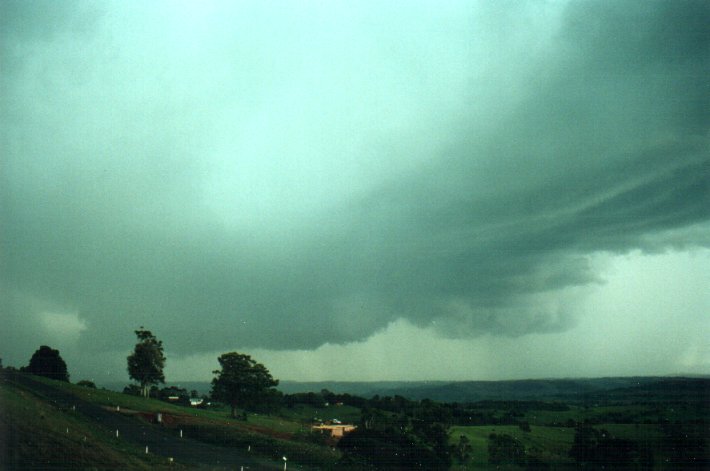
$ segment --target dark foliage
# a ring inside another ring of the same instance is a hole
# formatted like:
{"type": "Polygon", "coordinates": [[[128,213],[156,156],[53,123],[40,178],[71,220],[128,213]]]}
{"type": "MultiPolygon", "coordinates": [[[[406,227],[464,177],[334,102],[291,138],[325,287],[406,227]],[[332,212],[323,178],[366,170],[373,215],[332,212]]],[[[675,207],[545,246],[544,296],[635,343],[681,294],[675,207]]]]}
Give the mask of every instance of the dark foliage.
{"type": "Polygon", "coordinates": [[[129,377],[140,383],[142,395],[147,398],[149,394],[149,386],[165,382],[163,371],[166,360],[163,351],[162,341],[160,341],[149,331],[142,328],[135,331],[138,341],[132,354],[127,357],[129,377]]]}
{"type": "Polygon", "coordinates": [[[313,392],[309,392],[307,393],[299,393],[284,395],[283,402],[286,407],[292,407],[298,404],[302,404],[311,406],[316,407],[324,407],[327,401],[322,394],[318,394],[313,392]]]}
{"type": "Polygon", "coordinates": [[[89,380],[80,380],[80,381],[76,383],[78,386],[81,386],[96,389],[96,387],[95,383],[89,380]]]}
{"type": "Polygon", "coordinates": [[[375,469],[398,470],[424,469],[433,470],[447,470],[451,462],[441,456],[433,447],[422,441],[420,437],[411,433],[404,433],[393,430],[376,430],[358,429],[341,439],[337,447],[344,453],[339,464],[350,469],[375,469]]]}
{"type": "Polygon", "coordinates": [[[280,394],[272,389],[278,385],[278,380],[274,379],[264,365],[258,363],[248,355],[235,352],[231,352],[221,355],[218,360],[222,369],[212,372],[218,376],[212,380],[212,399],[225,402],[231,406],[232,416],[236,418],[236,408],[240,407],[244,409],[254,410],[277,400],[280,394]]]}
{"type": "Polygon", "coordinates": [[[524,445],[510,435],[504,434],[492,434],[489,436],[488,447],[489,463],[499,465],[507,464],[522,465],[526,464],[525,449],[524,445]]]}
{"type": "Polygon", "coordinates": [[[465,435],[460,435],[459,440],[454,450],[455,456],[460,463],[465,464],[470,460],[472,451],[473,451],[470,441],[465,435]]]}
{"type": "Polygon", "coordinates": [[[32,356],[27,367],[20,368],[22,371],[49,378],[69,382],[69,376],[66,364],[60,355],[58,350],[53,349],[47,346],[41,346],[32,356]]]}
{"type": "Polygon", "coordinates": [[[664,448],[670,451],[669,464],[675,469],[682,470],[701,469],[705,470],[710,469],[710,453],[708,449],[708,440],[707,436],[700,435],[689,427],[678,424],[667,424],[663,429],[665,436],[663,440],[664,448]]]}
{"type": "Polygon", "coordinates": [[[650,450],[640,447],[638,443],[630,440],[612,437],[609,432],[603,429],[598,430],[587,424],[581,424],[576,429],[574,441],[569,453],[576,462],[587,469],[611,470],[618,469],[653,469],[653,456],[650,450]]]}

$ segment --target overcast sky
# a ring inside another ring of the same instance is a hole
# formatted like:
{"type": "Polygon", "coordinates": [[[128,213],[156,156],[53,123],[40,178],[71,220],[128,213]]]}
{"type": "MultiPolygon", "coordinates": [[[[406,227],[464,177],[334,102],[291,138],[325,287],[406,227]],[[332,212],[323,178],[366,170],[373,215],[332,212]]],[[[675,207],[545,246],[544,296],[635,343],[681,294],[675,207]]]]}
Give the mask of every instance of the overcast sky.
{"type": "Polygon", "coordinates": [[[135,342],[133,330],[143,325],[165,342],[168,381],[211,378],[218,354],[234,350],[252,354],[279,378],[296,380],[481,379],[688,373],[710,374],[710,34],[710,5],[707,1],[315,2],[126,1],[106,2],[0,0],[0,356],[5,364],[23,366],[41,343],[61,350],[73,379],[127,381],[125,358],[135,342]]]}

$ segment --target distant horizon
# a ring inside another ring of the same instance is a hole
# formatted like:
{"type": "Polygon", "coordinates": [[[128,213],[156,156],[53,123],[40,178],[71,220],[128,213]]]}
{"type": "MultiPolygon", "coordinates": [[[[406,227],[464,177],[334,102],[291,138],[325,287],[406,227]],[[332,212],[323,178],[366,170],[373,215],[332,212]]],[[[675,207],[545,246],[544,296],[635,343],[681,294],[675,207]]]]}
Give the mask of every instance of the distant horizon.
{"type": "MultiPolygon", "coordinates": [[[[710,379],[710,374],[690,373],[675,373],[671,374],[632,375],[624,376],[617,376],[613,375],[605,376],[583,377],[554,377],[503,379],[493,380],[489,379],[481,380],[476,379],[434,380],[367,380],[363,381],[353,380],[321,380],[315,381],[283,379],[275,378],[279,380],[279,384],[284,383],[314,384],[329,383],[347,384],[390,383],[448,383],[483,382],[511,382],[534,381],[554,381],[577,380],[613,379],[618,378],[622,379],[645,378],[706,378],[710,379]]],[[[211,380],[170,380],[155,386],[161,387],[168,385],[178,386],[182,383],[199,383],[210,384],[211,380]]],[[[104,381],[99,384],[124,384],[119,381],[104,381]]],[[[135,381],[129,380],[124,385],[135,383],[135,381]]]]}

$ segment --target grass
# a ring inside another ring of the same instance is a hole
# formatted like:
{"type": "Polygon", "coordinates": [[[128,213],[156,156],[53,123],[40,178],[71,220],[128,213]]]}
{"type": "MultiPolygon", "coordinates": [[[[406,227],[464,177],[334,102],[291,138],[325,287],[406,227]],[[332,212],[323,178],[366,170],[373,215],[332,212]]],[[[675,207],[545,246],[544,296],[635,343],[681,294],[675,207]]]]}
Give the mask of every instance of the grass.
{"type": "Polygon", "coordinates": [[[10,468],[25,469],[50,468],[54,467],[71,468],[156,469],[175,469],[178,465],[169,466],[163,458],[145,454],[142,449],[112,436],[97,428],[81,415],[61,410],[31,393],[0,381],[0,430],[4,432],[3,456],[0,460],[10,468]]]}
{"type": "MultiPolygon", "coordinates": [[[[502,469],[488,463],[488,438],[491,433],[510,435],[522,443],[528,453],[551,465],[551,469],[576,469],[576,465],[568,455],[574,439],[575,428],[561,427],[531,426],[531,432],[525,432],[516,426],[455,426],[450,429],[450,444],[456,445],[461,435],[467,436],[472,447],[471,459],[467,466],[462,466],[457,469],[502,469]]],[[[672,449],[668,446],[667,438],[661,425],[653,424],[599,424],[593,426],[598,430],[604,429],[614,437],[631,440],[650,450],[654,458],[654,469],[670,470],[678,468],[670,461],[672,449]]],[[[702,440],[707,431],[703,424],[686,424],[681,427],[685,437],[695,437],[702,440]]]]}
{"type": "Polygon", "coordinates": [[[55,381],[41,377],[36,377],[35,379],[75,395],[84,400],[97,404],[112,407],[118,406],[123,409],[134,410],[155,413],[159,412],[196,419],[200,421],[215,421],[237,426],[249,424],[270,428],[281,432],[294,433],[300,430],[301,426],[298,421],[258,414],[248,414],[247,422],[231,418],[231,409],[227,406],[223,406],[205,409],[182,406],[151,398],[145,398],[108,390],[89,388],[69,383],[55,381]]]}
{"type": "Polygon", "coordinates": [[[290,460],[300,463],[328,468],[332,467],[340,456],[340,453],[329,448],[315,444],[283,439],[225,425],[211,424],[193,424],[184,426],[183,430],[186,436],[197,440],[222,446],[247,449],[248,446],[252,453],[278,460],[283,456],[287,456],[290,460]]]}
{"type": "MultiPolygon", "coordinates": [[[[253,453],[279,459],[284,455],[293,461],[329,466],[340,456],[329,448],[302,441],[304,431],[310,431],[302,422],[291,418],[249,413],[247,421],[231,418],[231,408],[203,409],[184,407],[149,398],[144,398],[102,389],[89,388],[35,376],[36,380],[95,404],[129,410],[164,414],[164,427],[184,430],[186,436],[205,442],[225,446],[252,446],[253,453]]],[[[17,452],[28,466],[42,467],[42,463],[65,463],[72,467],[109,467],[119,469],[158,469],[164,463],[154,456],[146,456],[142,450],[104,433],[78,415],[52,407],[50,403],[10,385],[2,387],[1,405],[3,426],[11,431],[20,447],[17,452]],[[35,420],[31,411],[41,411],[35,420]]]]}
{"type": "Polygon", "coordinates": [[[455,426],[450,429],[450,444],[455,445],[458,441],[460,436],[465,435],[470,441],[472,448],[472,458],[470,464],[474,469],[488,469],[488,438],[490,434],[507,434],[519,440],[525,447],[528,452],[548,463],[572,464],[567,454],[574,438],[574,429],[558,427],[551,427],[531,426],[531,432],[524,432],[517,426],[455,426]]]}
{"type": "MultiPolygon", "coordinates": [[[[547,426],[552,423],[593,421],[596,429],[606,429],[612,436],[631,440],[652,451],[656,469],[674,469],[667,427],[656,423],[661,419],[681,428],[683,436],[703,440],[707,431],[701,419],[707,416],[707,408],[700,410],[697,404],[674,404],[647,403],[643,404],[582,406],[573,404],[568,411],[548,411],[530,410],[520,419],[530,422],[530,431],[526,432],[516,425],[504,426],[454,426],[449,429],[450,444],[457,445],[460,435],[467,436],[473,449],[471,459],[466,465],[457,465],[452,469],[498,469],[488,463],[488,438],[491,433],[511,435],[522,443],[529,454],[550,465],[552,469],[577,469],[569,454],[576,432],[573,427],[547,426]],[[628,420],[633,423],[605,423],[604,418],[628,420]]],[[[197,409],[111,391],[88,388],[38,377],[36,379],[95,404],[147,412],[162,412],[166,418],[163,427],[184,430],[187,436],[204,442],[233,447],[251,447],[253,453],[277,459],[284,455],[294,462],[327,468],[331,468],[340,455],[309,434],[313,418],[327,420],[338,419],[345,423],[357,423],[360,417],[360,409],[348,406],[316,407],[302,404],[283,409],[278,415],[249,414],[247,421],[230,418],[230,408],[197,409]]],[[[48,463],[61,463],[80,468],[158,469],[168,467],[163,458],[146,455],[139,449],[98,429],[81,415],[61,410],[34,394],[17,387],[0,384],[0,442],[2,430],[12,430],[11,445],[3,458],[19,468],[46,467],[48,463]]]]}
{"type": "MultiPolygon", "coordinates": [[[[222,446],[251,448],[252,453],[280,460],[282,456],[288,456],[292,461],[330,467],[341,454],[328,447],[304,441],[311,428],[304,424],[303,415],[293,414],[278,416],[250,413],[246,421],[231,417],[231,408],[227,406],[219,406],[212,409],[205,409],[185,407],[150,398],[145,398],[107,390],[90,388],[36,376],[37,381],[50,385],[88,402],[113,408],[119,405],[121,409],[157,413],[163,413],[164,427],[175,430],[182,429],[186,437],[222,446]]],[[[129,468],[141,469],[137,465],[129,468]]],[[[64,425],[55,429],[61,430],[64,425]]],[[[41,427],[45,424],[36,424],[41,427]]]]}

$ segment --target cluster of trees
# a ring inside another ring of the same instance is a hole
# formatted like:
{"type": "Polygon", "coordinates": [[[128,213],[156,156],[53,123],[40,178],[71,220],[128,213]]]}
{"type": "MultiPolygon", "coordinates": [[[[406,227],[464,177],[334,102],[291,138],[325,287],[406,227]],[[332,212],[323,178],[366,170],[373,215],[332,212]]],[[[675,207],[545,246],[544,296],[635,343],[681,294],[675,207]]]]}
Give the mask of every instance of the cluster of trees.
{"type": "Polygon", "coordinates": [[[575,431],[574,441],[569,454],[580,466],[589,469],[609,469],[610,464],[619,469],[653,469],[653,453],[648,447],[641,447],[634,441],[615,437],[603,429],[597,430],[587,423],[578,425],[575,431]]]}
{"type": "MultiPolygon", "coordinates": [[[[280,394],[275,388],[278,384],[278,380],[274,379],[266,367],[252,359],[249,355],[236,352],[222,354],[218,359],[221,368],[213,372],[216,376],[212,381],[211,398],[230,405],[232,417],[237,417],[237,408],[248,409],[256,409],[272,402],[278,401],[280,394]]],[[[150,395],[152,386],[166,382],[163,371],[166,361],[162,343],[149,331],[142,327],[135,331],[138,340],[133,351],[127,358],[129,377],[139,382],[141,394],[146,398],[150,395]]],[[[173,387],[157,391],[156,397],[164,397],[176,396],[187,399],[187,392],[173,387]]],[[[136,388],[129,386],[123,392],[134,393],[136,388]]]]}
{"type": "Polygon", "coordinates": [[[221,369],[212,372],[217,375],[212,381],[212,388],[211,395],[213,399],[230,404],[232,417],[236,417],[236,407],[247,409],[257,409],[265,404],[277,402],[280,394],[275,388],[278,384],[278,380],[274,379],[265,366],[255,361],[248,355],[235,352],[222,354],[218,359],[221,369]]]}
{"type": "Polygon", "coordinates": [[[517,465],[522,466],[526,464],[526,454],[524,445],[513,437],[506,434],[500,434],[490,433],[488,443],[488,449],[489,463],[497,465],[517,465]]]}
{"type": "MultiPolygon", "coordinates": [[[[369,400],[360,398],[356,400],[361,410],[361,420],[358,428],[339,441],[338,448],[343,452],[342,465],[368,466],[377,469],[448,469],[452,462],[452,450],[448,443],[449,414],[439,404],[429,400],[417,401],[410,401],[400,396],[382,398],[376,396],[369,400]]],[[[352,397],[334,397],[332,398],[345,403],[352,397]]]]}
{"type": "MultiPolygon", "coordinates": [[[[211,398],[230,405],[233,418],[237,416],[237,408],[255,410],[280,403],[282,395],[275,388],[278,384],[265,366],[257,362],[248,355],[236,352],[222,354],[218,359],[221,368],[213,372],[216,376],[212,381],[211,398]]],[[[138,385],[132,384],[124,388],[124,392],[145,397],[151,396],[163,399],[170,397],[177,397],[185,403],[189,403],[189,397],[197,397],[197,391],[193,391],[188,395],[186,390],[174,386],[158,389],[156,385],[165,383],[164,369],[166,362],[163,344],[152,332],[142,327],[135,331],[137,342],[132,352],[127,358],[127,368],[130,378],[136,381],[138,385]]],[[[19,370],[61,381],[69,382],[69,375],[66,364],[58,350],[42,345],[32,356],[27,366],[19,370]]],[[[83,380],[76,384],[96,388],[94,382],[83,380]]]]}

